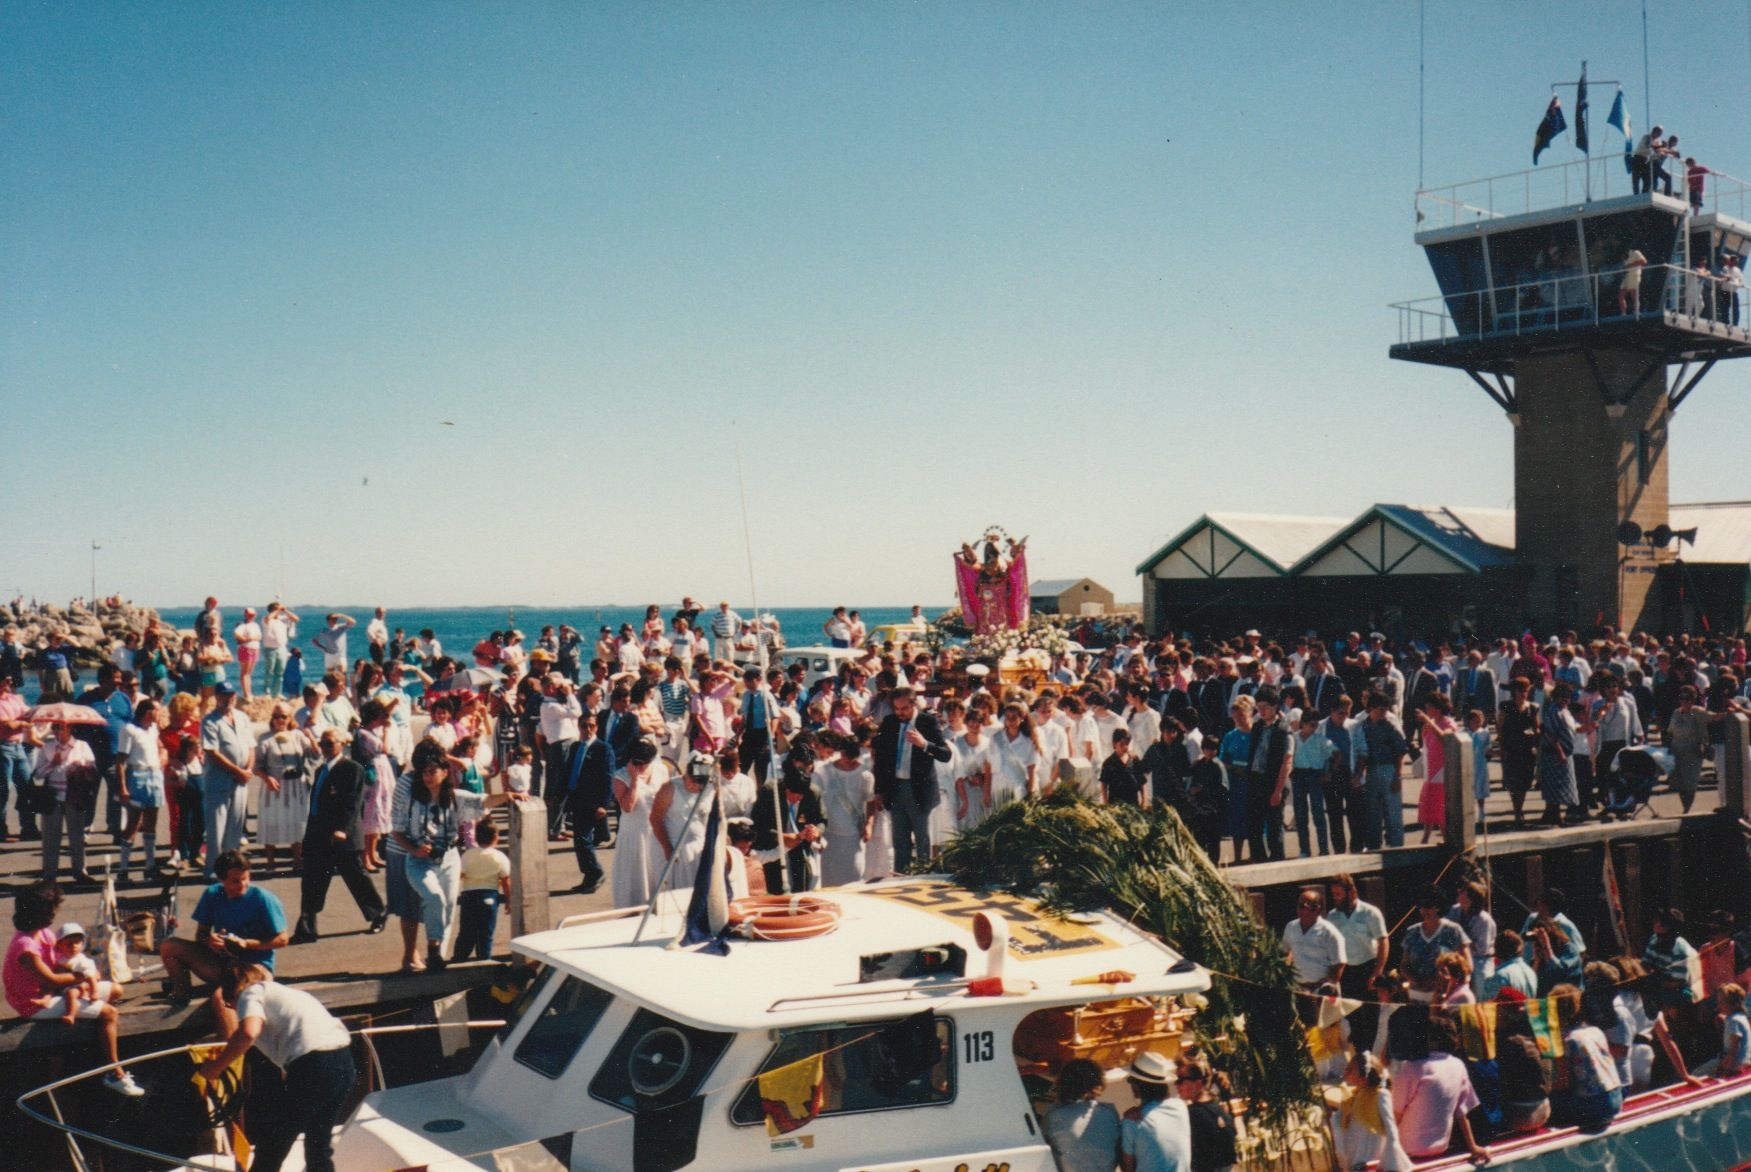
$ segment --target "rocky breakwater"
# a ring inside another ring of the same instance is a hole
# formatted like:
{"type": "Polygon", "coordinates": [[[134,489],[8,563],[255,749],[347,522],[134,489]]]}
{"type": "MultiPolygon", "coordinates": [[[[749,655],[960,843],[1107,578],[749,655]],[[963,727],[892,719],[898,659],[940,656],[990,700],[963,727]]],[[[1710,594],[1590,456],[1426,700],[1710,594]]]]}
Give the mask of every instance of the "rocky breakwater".
{"type": "Polygon", "coordinates": [[[19,643],[28,658],[39,649],[63,642],[72,646],[74,663],[80,669],[88,670],[108,661],[113,647],[129,633],[142,635],[151,627],[159,627],[168,636],[173,633],[164,626],[155,610],[115,598],[95,601],[76,600],[63,607],[52,603],[16,601],[0,604],[0,626],[17,629],[19,643]]]}

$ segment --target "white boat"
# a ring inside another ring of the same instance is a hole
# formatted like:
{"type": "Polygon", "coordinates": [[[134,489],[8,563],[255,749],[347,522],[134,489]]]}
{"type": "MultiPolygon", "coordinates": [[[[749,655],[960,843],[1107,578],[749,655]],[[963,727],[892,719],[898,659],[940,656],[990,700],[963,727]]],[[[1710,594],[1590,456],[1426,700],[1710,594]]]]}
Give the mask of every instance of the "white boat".
{"type": "Polygon", "coordinates": [[[1152,1029],[1156,998],[1175,998],[1208,988],[1209,974],[1109,914],[1059,920],[1012,896],[974,894],[940,879],[908,879],[823,892],[842,912],[838,930],[808,939],[735,942],[724,957],[667,948],[681,926],[678,908],[653,917],[636,943],[637,914],[588,917],[514,942],[514,949],[546,970],[468,1075],[371,1094],[337,1135],[336,1161],[342,1172],[374,1172],[423,1165],[433,1171],[497,1166],[487,1154],[533,1142],[570,1172],[673,1168],[839,1170],[875,1172],[997,1167],[1023,1172],[1055,1168],[1014,1052],[1017,1032],[1069,1037],[1057,1024],[1091,1003],[1123,998],[1138,1029],[1129,1048],[1177,1048],[1177,1033],[1152,1029]],[[774,1135],[762,1110],[758,1074],[824,1053],[819,1114],[784,1134],[774,1135]],[[994,963],[1008,994],[976,995],[994,963]],[[987,952],[975,937],[975,918],[998,925],[987,952]],[[1129,973],[1123,984],[1078,983],[1129,973]]]}

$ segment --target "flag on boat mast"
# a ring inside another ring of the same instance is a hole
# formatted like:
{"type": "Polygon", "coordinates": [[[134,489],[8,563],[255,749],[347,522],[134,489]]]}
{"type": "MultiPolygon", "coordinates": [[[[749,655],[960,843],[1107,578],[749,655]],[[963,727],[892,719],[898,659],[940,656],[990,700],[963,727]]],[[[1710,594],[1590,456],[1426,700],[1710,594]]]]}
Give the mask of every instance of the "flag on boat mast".
{"type": "Polygon", "coordinates": [[[1624,138],[1623,153],[1626,171],[1633,171],[1633,160],[1634,142],[1630,117],[1625,109],[1621,87],[1616,93],[1612,107],[1607,119],[1607,124],[1616,128],[1624,138]]]}
{"type": "Polygon", "coordinates": [[[1584,60],[1578,84],[1575,113],[1574,142],[1577,150],[1590,154],[1590,147],[1588,135],[1588,102],[1586,68],[1584,60]]]}
{"type": "Polygon", "coordinates": [[[727,955],[729,948],[727,940],[730,896],[729,850],[721,784],[714,781],[702,852],[682,930],[674,943],[675,947],[720,956],[727,955]]]}
{"type": "Polygon", "coordinates": [[[1545,114],[1536,131],[1532,158],[1535,166],[1538,161],[1539,155],[1550,146],[1555,137],[1568,127],[1562,111],[1559,97],[1553,94],[1551,98],[1545,114]]]}

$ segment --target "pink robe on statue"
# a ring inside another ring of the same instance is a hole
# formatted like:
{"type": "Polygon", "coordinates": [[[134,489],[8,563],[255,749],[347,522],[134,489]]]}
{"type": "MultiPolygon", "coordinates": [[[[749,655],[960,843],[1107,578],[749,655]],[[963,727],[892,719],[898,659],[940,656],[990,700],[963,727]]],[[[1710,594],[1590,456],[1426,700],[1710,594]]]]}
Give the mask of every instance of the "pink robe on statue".
{"type": "Polygon", "coordinates": [[[1019,629],[1027,625],[1030,610],[1024,549],[1015,554],[1004,576],[999,582],[988,584],[982,581],[979,566],[969,565],[960,557],[955,558],[956,581],[963,614],[974,633],[985,633],[1002,628],[1019,629]]]}

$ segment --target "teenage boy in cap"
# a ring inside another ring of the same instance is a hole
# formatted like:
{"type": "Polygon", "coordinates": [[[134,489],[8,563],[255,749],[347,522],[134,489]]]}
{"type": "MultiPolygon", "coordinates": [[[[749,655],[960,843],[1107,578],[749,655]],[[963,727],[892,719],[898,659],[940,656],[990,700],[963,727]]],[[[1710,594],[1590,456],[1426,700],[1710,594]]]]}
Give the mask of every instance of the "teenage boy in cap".
{"type": "Polygon", "coordinates": [[[1140,1104],[1127,1113],[1121,1125],[1120,1166],[1123,1172],[1187,1172],[1192,1166],[1191,1132],[1188,1108],[1183,1100],[1175,1096],[1175,1067],[1170,1060],[1151,1050],[1138,1055],[1127,1072],[1127,1083],[1140,1104]]]}

